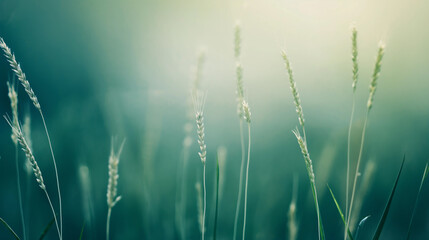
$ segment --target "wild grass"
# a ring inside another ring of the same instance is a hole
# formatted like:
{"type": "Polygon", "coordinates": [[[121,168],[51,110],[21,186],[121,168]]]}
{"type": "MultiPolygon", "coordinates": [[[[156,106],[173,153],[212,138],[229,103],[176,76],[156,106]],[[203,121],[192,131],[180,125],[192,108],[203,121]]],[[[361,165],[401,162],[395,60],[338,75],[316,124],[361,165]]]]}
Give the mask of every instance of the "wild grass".
{"type": "MultiPolygon", "coordinates": [[[[358,79],[358,72],[359,70],[358,65],[358,61],[357,56],[358,58],[357,37],[357,31],[355,26],[352,26],[352,34],[351,38],[352,42],[352,107],[349,126],[348,132],[347,147],[347,161],[346,184],[346,200],[345,217],[347,220],[349,213],[348,205],[349,203],[349,192],[350,168],[351,134],[355,109],[355,105],[356,87],[358,79]]],[[[347,227],[345,227],[344,238],[345,240],[347,236],[347,227]]]]}
{"type": "Polygon", "coordinates": [[[381,67],[381,63],[384,53],[385,45],[380,41],[377,54],[374,68],[370,84],[369,90],[369,96],[367,104],[367,108],[363,128],[362,133],[359,153],[356,165],[352,190],[350,202],[348,212],[346,229],[350,224],[351,218],[351,214],[353,209],[354,197],[355,199],[356,186],[359,174],[359,169],[361,161],[363,150],[368,119],[369,114],[372,107],[378,79],[380,74],[381,67]]]}
{"type": "MultiPolygon", "coordinates": [[[[19,202],[20,214],[21,218],[22,230],[24,240],[26,240],[26,227],[24,218],[24,214],[22,196],[21,187],[19,159],[18,138],[14,133],[12,130],[11,138],[13,143],[14,143],[15,149],[15,162],[17,182],[18,198],[19,202]]],[[[12,116],[12,123],[15,128],[19,127],[18,116],[18,94],[16,90],[15,92],[15,84],[10,82],[7,82],[8,92],[8,96],[10,100],[11,104],[12,116]]]]}
{"type": "Polygon", "coordinates": [[[234,30],[234,55],[236,63],[235,69],[236,71],[236,86],[237,108],[237,112],[239,120],[240,135],[241,153],[241,159],[239,181],[238,192],[234,222],[233,240],[236,240],[237,236],[238,222],[239,215],[243,188],[243,179],[245,159],[245,145],[244,141],[243,118],[243,109],[242,104],[244,97],[243,75],[243,71],[240,58],[241,56],[241,24],[237,20],[234,30]]]}
{"type": "MultiPolygon", "coordinates": [[[[352,27],[352,92],[353,100],[347,138],[346,200],[345,211],[342,210],[331,188],[327,187],[344,224],[344,239],[357,239],[363,225],[367,222],[368,216],[363,218],[359,223],[353,237],[354,228],[359,217],[362,201],[360,201],[371,184],[375,166],[371,161],[367,163],[359,189],[357,187],[358,176],[361,176],[359,168],[362,161],[363,149],[369,113],[372,108],[384,52],[384,44],[379,45],[374,68],[371,78],[369,96],[366,106],[366,112],[355,170],[353,185],[350,193],[350,171],[352,163],[351,148],[351,136],[355,110],[355,94],[359,72],[357,57],[357,29],[352,27]]],[[[5,118],[12,130],[12,139],[16,147],[20,146],[24,152],[28,162],[39,186],[45,193],[54,218],[41,234],[42,238],[46,235],[51,225],[55,223],[59,239],[63,238],[61,198],[57,169],[49,135],[39,102],[14,55],[1,38],[0,45],[13,70],[24,88],[33,104],[40,113],[49,144],[51,153],[55,168],[59,201],[59,220],[53,206],[40,168],[33,153],[30,138],[30,119],[26,120],[24,126],[20,125],[18,118],[18,96],[13,84],[8,83],[9,97],[11,101],[12,113],[12,119],[5,118]]],[[[234,55],[236,62],[235,72],[236,80],[237,113],[239,117],[241,145],[241,158],[240,175],[234,219],[233,239],[236,240],[238,232],[238,221],[241,209],[243,212],[242,240],[258,237],[258,235],[250,236],[246,235],[247,219],[249,175],[251,146],[251,111],[245,94],[243,80],[243,69],[240,58],[241,50],[241,27],[238,23],[234,29],[234,55]],[[244,124],[247,124],[247,162],[244,124]],[[243,190],[244,192],[244,205],[242,210],[241,205],[243,190]]],[[[206,95],[200,91],[201,72],[206,55],[202,54],[198,56],[195,77],[191,90],[193,107],[193,116],[196,122],[197,141],[199,146],[198,154],[202,164],[203,170],[202,182],[199,178],[196,183],[198,219],[192,223],[198,223],[202,240],[206,239],[207,225],[211,225],[212,221],[208,221],[207,202],[206,172],[211,170],[206,168],[208,155],[206,143],[204,111],[206,95]]],[[[291,65],[285,51],[282,51],[282,56],[289,78],[290,87],[298,119],[298,126],[292,131],[297,140],[306,168],[317,216],[318,239],[325,239],[325,235],[319,202],[322,191],[316,191],[316,175],[313,169],[313,159],[308,148],[305,120],[303,109],[291,65]]],[[[112,209],[122,199],[118,192],[119,164],[125,140],[115,152],[113,139],[108,164],[107,204],[106,231],[106,239],[110,239],[110,225],[112,209]]],[[[176,213],[178,230],[182,239],[187,239],[185,219],[185,185],[187,153],[190,148],[192,142],[190,134],[185,136],[183,144],[184,157],[183,168],[177,171],[183,175],[177,181],[180,186],[176,196],[179,200],[176,204],[176,213]]],[[[219,228],[218,219],[219,215],[224,213],[219,208],[222,191],[225,153],[218,149],[216,163],[215,175],[213,240],[217,238],[219,228]]],[[[287,227],[289,240],[298,239],[299,225],[298,197],[296,179],[294,179],[294,186],[287,216],[288,220],[287,227]]],[[[403,160],[389,197],[373,238],[375,240],[379,239],[388,215],[404,165],[403,160]]],[[[87,166],[80,166],[79,170],[83,191],[86,196],[84,201],[90,201],[90,189],[83,189],[89,186],[89,170],[87,166]]],[[[408,229],[407,238],[410,238],[410,233],[420,194],[425,180],[428,174],[428,169],[426,165],[417,195],[408,229]]],[[[26,231],[21,197],[18,157],[16,152],[16,165],[21,218],[24,238],[26,238],[26,231]]],[[[19,237],[14,231],[1,217],[0,220],[17,240],[19,237]]],[[[80,234],[82,239],[85,224],[92,225],[91,217],[86,217],[87,222],[83,224],[80,234]]],[[[190,133],[193,128],[188,126],[186,134],[190,133]]],[[[342,228],[337,233],[342,236],[342,228]]],[[[322,178],[318,174],[318,182],[322,178]]],[[[87,206],[87,214],[91,211],[87,206]]],[[[235,204],[228,201],[227,204],[235,204]]]]}
{"type": "Polygon", "coordinates": [[[202,228],[201,232],[202,234],[202,240],[206,239],[205,238],[205,230],[206,208],[207,202],[206,179],[206,168],[207,148],[205,142],[205,133],[204,120],[204,116],[203,112],[206,99],[206,95],[201,92],[197,92],[193,97],[194,108],[197,127],[197,133],[200,150],[198,154],[203,165],[203,205],[202,228]]]}
{"type": "Polygon", "coordinates": [[[315,180],[315,176],[312,162],[307,146],[307,142],[305,128],[305,122],[304,115],[301,103],[295,80],[294,81],[293,73],[290,62],[287,56],[285,51],[283,50],[281,54],[283,58],[287,72],[288,72],[289,76],[290,87],[294,101],[298,118],[303,136],[303,138],[299,129],[297,127],[293,132],[297,139],[299,146],[303,155],[309,179],[314,202],[315,204],[318,222],[318,235],[319,239],[325,239],[325,236],[320,212],[316,186],[315,180]]]}
{"type": "Polygon", "coordinates": [[[251,143],[251,114],[250,109],[248,104],[244,99],[242,103],[243,113],[243,119],[247,122],[248,130],[248,143],[247,150],[248,148],[247,157],[247,162],[245,180],[245,185],[244,206],[243,228],[242,239],[244,240],[245,238],[246,225],[247,215],[247,203],[248,197],[247,199],[248,194],[248,190],[249,172],[250,161],[251,143]]]}
{"type": "Polygon", "coordinates": [[[20,125],[16,126],[18,127],[13,126],[13,124],[10,119],[9,119],[5,117],[6,120],[9,125],[12,129],[13,133],[17,138],[18,142],[20,145],[27,158],[30,162],[32,166],[33,172],[36,178],[36,180],[39,186],[44,192],[52,211],[56,225],[58,233],[58,235],[60,239],[62,238],[59,225],[57,220],[55,211],[52,204],[50,197],[46,189],[46,185],[45,185],[41,170],[40,169],[36,160],[32,152],[32,151],[28,145],[26,140],[22,132],[20,125]]]}
{"type": "Polygon", "coordinates": [[[0,47],[3,51],[5,56],[11,67],[13,71],[24,88],[36,109],[38,110],[42,120],[47,138],[52,158],[55,172],[56,181],[57,189],[59,204],[59,215],[60,235],[60,239],[62,239],[62,211],[61,194],[58,173],[55,157],[52,146],[49,133],[47,127],[43,113],[39,102],[36,95],[31,87],[29,82],[19,63],[16,60],[15,56],[10,49],[3,40],[0,36],[0,47]]]}
{"type": "Polygon", "coordinates": [[[114,144],[112,138],[112,143],[111,150],[108,163],[108,174],[109,176],[107,190],[107,203],[108,209],[106,227],[106,240],[109,240],[110,232],[110,221],[112,209],[121,199],[121,196],[117,196],[117,191],[119,174],[118,173],[119,163],[120,157],[125,141],[123,141],[118,151],[116,153],[114,150],[114,144]]]}

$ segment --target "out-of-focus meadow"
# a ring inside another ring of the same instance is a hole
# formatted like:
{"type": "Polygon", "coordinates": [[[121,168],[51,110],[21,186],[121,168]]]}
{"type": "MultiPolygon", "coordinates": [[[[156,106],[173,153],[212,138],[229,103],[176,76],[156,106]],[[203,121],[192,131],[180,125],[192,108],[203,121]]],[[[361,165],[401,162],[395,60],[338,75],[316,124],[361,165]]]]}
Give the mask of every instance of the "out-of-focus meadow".
{"type": "MultiPolygon", "coordinates": [[[[190,94],[199,52],[206,52],[201,78],[201,88],[207,95],[204,113],[207,154],[207,198],[206,239],[211,239],[214,221],[216,153],[221,145],[227,149],[226,162],[221,168],[217,239],[232,239],[241,160],[239,121],[237,115],[233,25],[240,19],[242,36],[241,59],[245,92],[252,111],[252,144],[250,159],[246,239],[288,239],[288,214],[295,179],[297,190],[296,214],[298,223],[298,239],[317,239],[317,219],[304,160],[292,130],[299,125],[287,74],[280,51],[285,49],[292,64],[305,115],[308,146],[314,165],[319,202],[327,239],[343,239],[344,226],[326,186],[331,186],[341,207],[345,208],[347,140],[352,101],[351,24],[355,23],[358,32],[359,72],[356,94],[356,108],[351,141],[353,167],[357,158],[373,68],[379,39],[387,43],[373,108],[369,117],[357,191],[362,201],[358,219],[371,215],[360,231],[361,240],[372,236],[383,211],[404,155],[406,160],[381,239],[405,239],[424,167],[429,158],[429,46],[429,3],[423,0],[327,1],[305,0],[197,1],[148,0],[140,1],[32,1],[0,0],[0,35],[13,51],[40,102],[50,134],[57,163],[63,203],[64,239],[78,239],[84,222],[83,239],[105,239],[107,208],[106,197],[111,137],[116,137],[116,149],[126,139],[119,166],[118,194],[123,197],[113,209],[110,228],[110,239],[180,239],[185,230],[187,239],[199,239],[196,182],[202,179],[202,165],[198,155],[197,133],[191,107],[190,94]],[[192,128],[188,162],[184,164],[184,142],[189,121],[192,128]],[[360,191],[369,161],[374,168],[366,190],[360,191]],[[90,174],[87,181],[82,181],[81,172],[90,174]]],[[[4,119],[0,119],[0,214],[20,236],[22,230],[19,210],[15,164],[15,148],[11,139],[11,130],[4,119]]],[[[54,170],[42,122],[23,88],[18,84],[20,122],[30,113],[34,154],[41,169],[54,206],[58,207],[54,170]]],[[[28,239],[37,239],[52,217],[49,206],[33,175],[27,176],[24,169],[25,156],[21,151],[19,156],[24,209],[28,239]]],[[[428,184],[423,187],[412,230],[412,239],[427,239],[429,235],[428,184]]],[[[0,60],[0,113],[11,115],[6,82],[14,76],[3,54],[0,60]]],[[[0,239],[11,239],[11,234],[0,225],[0,239]]],[[[45,238],[58,239],[54,225],[45,238]]],[[[238,230],[241,239],[242,210],[238,230]]]]}

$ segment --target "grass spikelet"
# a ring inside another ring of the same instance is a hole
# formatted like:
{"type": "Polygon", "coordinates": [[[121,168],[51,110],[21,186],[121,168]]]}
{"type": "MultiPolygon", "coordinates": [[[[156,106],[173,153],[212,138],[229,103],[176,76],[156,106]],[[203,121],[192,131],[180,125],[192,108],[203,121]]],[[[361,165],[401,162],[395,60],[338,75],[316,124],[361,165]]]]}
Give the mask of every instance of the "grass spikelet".
{"type": "Polygon", "coordinates": [[[384,51],[385,47],[384,43],[380,41],[377,55],[374,69],[371,80],[370,87],[369,86],[370,93],[367,105],[368,110],[370,110],[372,108],[374,96],[375,94],[377,83],[378,78],[380,74],[381,68],[382,59],[384,55],[384,51]]]}
{"type": "Polygon", "coordinates": [[[305,136],[304,125],[305,119],[304,121],[304,116],[298,91],[297,88],[296,83],[293,76],[293,72],[291,66],[291,65],[284,49],[281,53],[282,56],[289,76],[290,88],[292,92],[293,97],[295,106],[296,106],[296,111],[298,115],[298,119],[301,126],[303,128],[304,140],[306,140],[305,136]]]}
{"type": "Polygon", "coordinates": [[[39,185],[39,186],[42,190],[46,190],[46,188],[41,171],[34,156],[25,139],[20,126],[15,127],[8,118],[4,117],[12,129],[13,133],[17,138],[18,142],[26,156],[27,160],[28,158],[33,168],[33,172],[39,185]]]}
{"type": "Polygon", "coordinates": [[[198,141],[200,149],[200,152],[198,153],[202,163],[205,164],[206,160],[206,155],[207,153],[205,141],[205,135],[204,118],[203,111],[205,103],[206,97],[206,95],[201,92],[197,92],[197,94],[193,96],[194,109],[196,120],[197,129],[198,141]]]}
{"type": "Polygon", "coordinates": [[[234,31],[234,55],[237,61],[238,60],[239,60],[241,53],[241,40],[242,42],[241,35],[241,25],[239,21],[237,20],[235,24],[234,31]]]}
{"type": "Polygon", "coordinates": [[[251,114],[249,104],[244,100],[243,99],[242,106],[244,115],[243,116],[244,120],[249,124],[251,123],[251,114]]]}
{"type": "Polygon", "coordinates": [[[29,82],[26,77],[25,73],[22,70],[20,65],[16,60],[15,56],[12,52],[11,50],[6,44],[3,39],[3,38],[0,37],[0,48],[2,48],[4,55],[7,59],[14,72],[25,89],[25,90],[32,101],[34,105],[37,109],[40,109],[40,105],[37,98],[32,89],[29,82]]]}
{"type": "MultiPolygon", "coordinates": [[[[11,107],[12,113],[12,125],[16,128],[17,128],[19,124],[18,121],[18,94],[16,90],[15,91],[15,86],[13,83],[7,82],[8,92],[8,96],[10,100],[11,107]]],[[[17,145],[18,145],[18,141],[17,137],[14,133],[13,130],[11,136],[11,137],[14,144],[17,145]]]]}
{"type": "Polygon", "coordinates": [[[355,92],[358,78],[358,70],[359,72],[358,64],[357,60],[358,60],[357,38],[357,31],[355,26],[352,26],[352,38],[351,36],[352,42],[352,77],[353,81],[352,82],[352,86],[353,92],[355,92]]]}
{"type": "Polygon", "coordinates": [[[204,240],[205,232],[206,205],[207,200],[206,193],[206,161],[207,153],[205,141],[204,115],[203,114],[204,104],[205,106],[206,95],[201,92],[197,92],[193,97],[194,108],[196,120],[197,128],[198,141],[200,149],[200,151],[198,154],[203,164],[203,209],[202,230],[203,228],[202,235],[202,240],[204,240]]]}
{"type": "Polygon", "coordinates": [[[120,157],[125,141],[125,139],[122,143],[117,153],[114,152],[113,139],[112,141],[111,152],[109,157],[108,170],[109,177],[108,181],[107,194],[107,199],[108,211],[106,229],[106,239],[108,240],[109,238],[109,232],[111,212],[113,207],[114,207],[121,198],[121,196],[117,196],[117,188],[119,175],[118,173],[118,169],[120,157]]]}
{"type": "Polygon", "coordinates": [[[44,192],[47,198],[53,214],[57,229],[59,238],[62,239],[62,237],[61,233],[53,206],[46,188],[42,174],[42,173],[32,152],[32,151],[28,145],[26,140],[22,132],[20,125],[19,124],[17,129],[12,125],[11,120],[5,116],[5,118],[10,127],[12,128],[13,134],[15,134],[17,138],[18,142],[21,147],[27,158],[31,164],[36,180],[39,186],[44,192]]]}
{"type": "Polygon", "coordinates": [[[306,167],[309,177],[310,181],[312,185],[315,184],[315,179],[312,162],[310,156],[305,142],[300,133],[298,129],[296,128],[293,132],[296,137],[302,153],[305,161],[306,167]]]}

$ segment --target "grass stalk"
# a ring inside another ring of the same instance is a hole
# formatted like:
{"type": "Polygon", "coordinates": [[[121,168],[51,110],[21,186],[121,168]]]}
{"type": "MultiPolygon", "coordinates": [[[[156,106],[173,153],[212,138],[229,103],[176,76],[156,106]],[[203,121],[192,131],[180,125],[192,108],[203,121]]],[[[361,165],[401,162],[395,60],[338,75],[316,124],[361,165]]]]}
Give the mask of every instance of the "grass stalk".
{"type": "MultiPolygon", "coordinates": [[[[21,185],[19,165],[19,155],[18,138],[14,133],[12,130],[11,138],[13,143],[14,143],[15,149],[15,162],[16,172],[17,184],[18,200],[19,204],[21,221],[22,227],[22,231],[24,240],[26,240],[26,230],[24,218],[23,203],[22,198],[21,185]]],[[[15,85],[13,81],[13,83],[7,82],[8,92],[8,96],[10,100],[10,102],[12,113],[12,123],[15,128],[19,127],[18,114],[18,93],[19,92],[15,91],[15,85]]]]}
{"type": "Polygon", "coordinates": [[[240,168],[239,185],[237,201],[236,206],[235,216],[234,225],[233,240],[235,240],[237,235],[238,219],[240,208],[242,194],[243,182],[244,167],[245,161],[245,145],[244,140],[243,121],[241,117],[240,120],[240,132],[241,152],[241,164],[240,168]]]}
{"type": "Polygon", "coordinates": [[[15,159],[17,176],[17,180],[18,196],[19,203],[20,209],[20,214],[22,226],[23,238],[24,240],[28,239],[26,237],[26,227],[24,219],[23,203],[22,198],[21,185],[20,176],[19,163],[18,150],[18,145],[15,145],[15,159]]]}
{"type": "Polygon", "coordinates": [[[411,231],[414,218],[418,203],[420,198],[421,192],[421,190],[423,186],[424,182],[427,177],[429,172],[428,165],[426,163],[422,178],[420,184],[416,199],[414,204],[413,211],[411,216],[409,225],[408,227],[407,236],[406,240],[410,239],[411,231]]]}
{"type": "Polygon", "coordinates": [[[316,210],[318,222],[318,238],[324,240],[325,238],[322,220],[320,212],[315,181],[315,177],[312,163],[307,146],[307,143],[305,129],[305,121],[300,99],[296,84],[296,83],[293,77],[293,73],[290,62],[287,56],[285,51],[280,52],[285,63],[285,66],[289,76],[290,87],[293,97],[299,122],[303,133],[303,137],[302,138],[300,132],[297,127],[293,132],[296,137],[305,161],[306,167],[310,182],[311,189],[316,210]]]}
{"type": "Polygon", "coordinates": [[[108,175],[109,175],[107,191],[107,200],[108,210],[106,226],[106,240],[109,240],[110,232],[110,221],[112,208],[121,200],[121,196],[117,196],[117,188],[119,175],[118,172],[118,168],[121,154],[125,141],[124,139],[117,153],[114,152],[113,140],[112,138],[112,143],[111,150],[109,158],[108,167],[108,175]]]}
{"type": "Polygon", "coordinates": [[[354,177],[352,192],[350,202],[347,219],[347,228],[349,228],[354,199],[355,194],[356,190],[357,179],[359,175],[359,169],[362,156],[366,130],[369,113],[372,107],[378,79],[380,72],[382,59],[384,55],[384,51],[385,45],[381,42],[380,42],[376,59],[374,70],[373,72],[369,89],[369,97],[367,103],[367,109],[364,122],[362,133],[359,153],[356,166],[354,177]]]}
{"type": "Polygon", "coordinates": [[[2,223],[9,231],[14,236],[16,240],[20,240],[20,239],[13,229],[11,228],[7,222],[0,217],[0,222],[2,222],[2,223]]]}
{"type": "MultiPolygon", "coordinates": [[[[357,31],[355,26],[352,26],[352,38],[351,36],[352,42],[352,91],[353,89],[352,98],[352,107],[350,119],[348,132],[347,147],[347,155],[346,190],[346,201],[345,214],[345,218],[348,219],[349,211],[348,213],[349,195],[350,168],[351,136],[352,127],[355,109],[355,94],[358,77],[358,63],[357,59],[358,55],[357,44],[357,31]]],[[[348,227],[346,223],[344,231],[344,240],[346,240],[348,227]]]]}
{"type": "Polygon", "coordinates": [[[213,240],[216,240],[217,230],[218,211],[219,197],[219,156],[218,154],[216,165],[216,182],[215,203],[215,212],[214,225],[213,236],[213,240]]]}
{"type": "Polygon", "coordinates": [[[206,205],[207,200],[206,195],[206,168],[207,148],[205,142],[205,135],[204,118],[203,111],[205,103],[206,97],[205,93],[200,92],[196,92],[192,97],[193,99],[194,109],[196,121],[197,128],[198,144],[199,142],[200,151],[198,154],[200,158],[203,165],[203,208],[202,231],[202,240],[204,240],[205,232],[206,205]]]}
{"type": "Polygon", "coordinates": [[[45,134],[46,134],[50,150],[53,161],[54,168],[56,180],[57,190],[58,194],[59,206],[59,213],[60,231],[61,235],[60,239],[62,239],[62,206],[60,185],[59,180],[57,167],[55,157],[52,146],[49,133],[47,127],[43,113],[40,107],[38,108],[44,126],[45,134]]]}
{"type": "Polygon", "coordinates": [[[250,158],[251,140],[251,134],[250,119],[247,125],[248,125],[248,148],[247,157],[246,176],[245,186],[244,203],[244,211],[243,224],[243,228],[242,239],[244,240],[245,238],[246,223],[247,211],[247,206],[248,188],[248,181],[250,158]]]}
{"type": "Polygon", "coordinates": [[[109,240],[110,232],[110,224],[111,212],[112,208],[109,207],[108,210],[107,218],[106,227],[106,240],[109,240]]]}
{"type": "Polygon", "coordinates": [[[204,162],[203,167],[203,211],[202,228],[202,240],[206,239],[205,238],[205,227],[206,211],[207,199],[206,182],[206,165],[204,162]]]}

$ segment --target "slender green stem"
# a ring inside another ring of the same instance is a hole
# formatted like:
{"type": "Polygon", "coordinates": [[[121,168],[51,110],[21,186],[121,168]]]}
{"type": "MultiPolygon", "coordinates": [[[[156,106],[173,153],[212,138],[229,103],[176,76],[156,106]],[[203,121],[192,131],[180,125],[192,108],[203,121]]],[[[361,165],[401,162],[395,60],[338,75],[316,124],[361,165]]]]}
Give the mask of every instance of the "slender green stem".
{"type": "Polygon", "coordinates": [[[248,149],[247,158],[246,177],[245,187],[244,204],[244,211],[243,226],[243,230],[242,239],[244,240],[245,238],[246,221],[247,211],[247,203],[248,179],[249,167],[250,159],[251,135],[251,131],[250,124],[248,124],[248,149]]]}
{"type": "Polygon", "coordinates": [[[202,240],[204,240],[205,232],[205,227],[206,209],[206,165],[204,162],[203,171],[203,204],[203,213],[202,230],[202,240]]]}
{"type": "Polygon", "coordinates": [[[20,240],[20,239],[16,233],[14,231],[9,225],[9,224],[0,217],[0,222],[2,222],[5,226],[14,236],[16,240],[20,240]]]}
{"type": "MultiPolygon", "coordinates": [[[[350,164],[351,144],[351,134],[353,121],[355,109],[355,95],[353,91],[352,109],[349,126],[348,133],[347,152],[347,164],[346,183],[346,199],[345,218],[347,219],[349,214],[348,210],[349,196],[349,188],[350,168],[350,164]]],[[[347,238],[347,226],[345,226],[344,240],[348,239],[347,238]]]]}
{"type": "Polygon", "coordinates": [[[359,168],[362,156],[363,149],[365,137],[366,130],[369,112],[371,108],[367,108],[367,110],[363,127],[359,153],[357,163],[355,172],[353,185],[352,192],[349,209],[348,212],[347,222],[346,229],[350,227],[349,226],[351,218],[353,206],[356,189],[357,180],[359,173],[359,168]]]}
{"type": "Polygon", "coordinates": [[[23,207],[22,198],[21,187],[20,174],[19,167],[18,144],[15,144],[15,158],[17,177],[17,185],[19,202],[20,212],[21,217],[22,227],[23,236],[24,240],[26,240],[26,229],[25,225],[23,207]]]}
{"type": "Polygon", "coordinates": [[[219,193],[219,159],[217,156],[216,171],[216,192],[215,209],[215,214],[214,225],[213,236],[213,240],[216,240],[217,224],[218,215],[218,211],[219,193]]]}
{"type": "Polygon", "coordinates": [[[106,240],[109,240],[110,224],[111,212],[112,208],[110,206],[108,209],[107,219],[106,228],[106,240]]]}
{"type": "Polygon", "coordinates": [[[44,117],[44,116],[40,107],[39,110],[39,112],[41,116],[45,131],[48,141],[52,157],[53,161],[56,179],[57,189],[58,193],[59,205],[59,209],[60,231],[60,239],[62,239],[62,209],[61,196],[59,180],[57,168],[54,154],[50,138],[44,117]]]}
{"type": "Polygon", "coordinates": [[[61,234],[57,219],[56,214],[54,209],[50,198],[48,193],[46,189],[43,189],[44,191],[50,206],[51,210],[53,214],[57,230],[60,240],[62,239],[62,234],[61,234]]]}
{"type": "Polygon", "coordinates": [[[237,239],[236,238],[237,233],[238,217],[240,209],[241,199],[243,183],[243,174],[244,170],[245,154],[244,136],[243,129],[243,121],[240,117],[240,129],[241,149],[242,152],[241,157],[242,155],[240,171],[238,197],[237,196],[236,210],[234,224],[234,231],[233,240],[237,239]]]}

